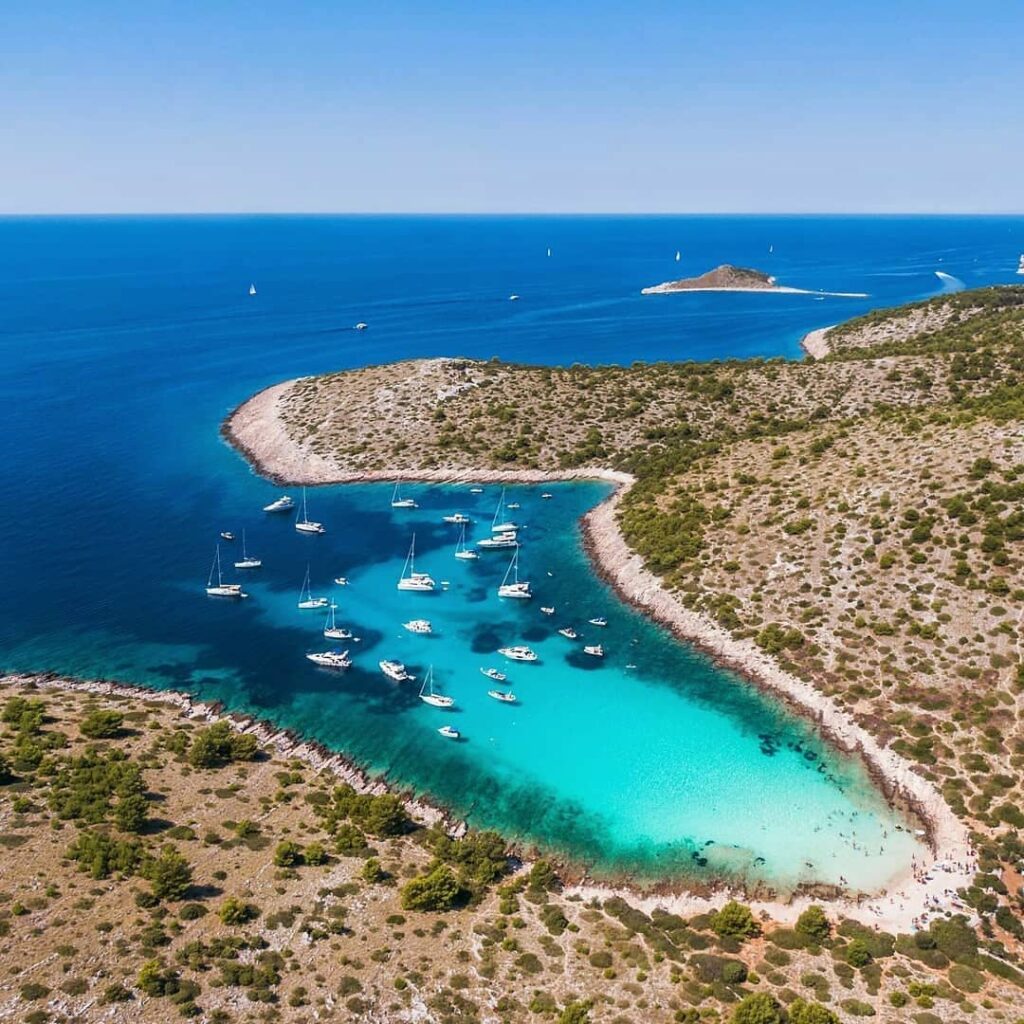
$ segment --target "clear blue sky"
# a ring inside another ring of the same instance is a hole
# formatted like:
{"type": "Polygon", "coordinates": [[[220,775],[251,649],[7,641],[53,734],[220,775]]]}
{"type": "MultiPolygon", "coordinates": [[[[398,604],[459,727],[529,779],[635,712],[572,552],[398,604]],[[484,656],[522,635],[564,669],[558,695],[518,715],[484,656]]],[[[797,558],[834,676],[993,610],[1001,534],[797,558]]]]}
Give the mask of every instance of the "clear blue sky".
{"type": "Polygon", "coordinates": [[[1024,205],[1024,5],[1017,0],[887,0],[603,2],[426,2],[154,0],[4,3],[0,35],[0,212],[141,211],[1022,211],[1024,205]]]}

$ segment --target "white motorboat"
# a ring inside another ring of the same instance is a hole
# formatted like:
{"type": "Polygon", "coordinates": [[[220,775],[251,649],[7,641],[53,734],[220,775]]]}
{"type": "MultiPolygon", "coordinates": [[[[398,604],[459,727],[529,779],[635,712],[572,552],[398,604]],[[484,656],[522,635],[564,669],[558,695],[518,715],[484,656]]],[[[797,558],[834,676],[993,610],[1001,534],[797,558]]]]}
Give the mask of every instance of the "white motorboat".
{"type": "Polygon", "coordinates": [[[391,502],[391,508],[401,509],[418,508],[417,502],[410,498],[402,498],[400,488],[400,481],[396,481],[391,502]]]}
{"type": "Polygon", "coordinates": [[[364,330],[368,328],[368,324],[365,322],[357,322],[354,326],[354,330],[364,330]]]}
{"type": "Polygon", "coordinates": [[[512,510],[517,510],[521,507],[519,502],[506,502],[506,508],[512,510]]]}
{"type": "Polygon", "coordinates": [[[578,638],[578,633],[571,627],[566,627],[558,630],[559,634],[569,640],[574,640],[578,638]]]}
{"type": "Polygon", "coordinates": [[[498,588],[498,596],[502,598],[519,599],[528,599],[532,598],[529,581],[519,581],[518,570],[519,549],[517,545],[502,582],[498,588]],[[510,574],[513,578],[513,582],[509,582],[510,574]]]}
{"type": "Polygon", "coordinates": [[[219,536],[224,540],[232,543],[235,539],[235,535],[230,531],[222,531],[219,536]]]}
{"type": "Polygon", "coordinates": [[[552,499],[553,495],[550,493],[546,492],[541,494],[541,498],[544,500],[548,500],[552,499]]]}
{"type": "Polygon", "coordinates": [[[555,613],[555,608],[552,606],[542,606],[540,610],[544,614],[550,616],[555,613]]]}
{"type": "Polygon", "coordinates": [[[464,525],[471,523],[470,517],[469,517],[462,513],[455,513],[453,514],[442,516],[442,521],[449,524],[464,525]]]}
{"type": "Polygon", "coordinates": [[[274,501],[263,507],[263,511],[267,513],[278,513],[290,511],[295,507],[295,502],[289,495],[283,495],[274,501]]]}
{"type": "Polygon", "coordinates": [[[606,618],[599,616],[600,617],[595,617],[588,620],[590,624],[599,627],[606,627],[608,623],[606,618]]]}
{"type": "Polygon", "coordinates": [[[259,568],[263,565],[261,559],[249,556],[246,549],[246,534],[243,528],[242,541],[243,552],[241,560],[233,562],[236,569],[254,569],[259,568]]]}
{"type": "Polygon", "coordinates": [[[464,522],[461,526],[459,539],[456,546],[455,553],[455,558],[466,561],[479,559],[478,553],[474,550],[468,547],[466,543],[466,525],[464,522]]]}
{"type": "Polygon", "coordinates": [[[534,662],[538,661],[538,656],[531,648],[525,645],[516,645],[498,649],[498,653],[503,656],[511,660],[525,662],[534,662]]]}
{"type": "Polygon", "coordinates": [[[469,492],[473,494],[479,494],[483,492],[483,488],[479,486],[470,487],[469,492]]]}
{"type": "Polygon", "coordinates": [[[420,592],[430,592],[434,591],[436,584],[429,574],[416,571],[414,562],[415,558],[415,534],[413,534],[411,545],[404,564],[401,576],[397,584],[397,589],[405,591],[420,592]]]}
{"type": "Polygon", "coordinates": [[[600,658],[604,658],[604,653],[602,645],[598,644],[599,645],[589,645],[583,647],[583,652],[588,655],[600,658]]]}
{"type": "Polygon", "coordinates": [[[513,293],[509,295],[509,301],[518,301],[520,297],[517,293],[513,293]]]}
{"type": "Polygon", "coordinates": [[[1019,258],[1019,261],[1016,273],[1019,275],[1024,275],[1024,253],[1022,253],[1019,258]]]}
{"type": "Polygon", "coordinates": [[[435,693],[433,683],[433,669],[431,665],[419,691],[419,696],[422,701],[433,707],[442,708],[450,708],[454,706],[454,698],[446,695],[435,693]]]}
{"type": "Polygon", "coordinates": [[[389,660],[380,660],[379,667],[383,674],[394,681],[399,682],[413,681],[415,678],[414,674],[408,672],[404,664],[400,662],[389,660]]]}
{"type": "Polygon", "coordinates": [[[486,677],[495,681],[500,682],[506,681],[507,677],[506,675],[495,668],[491,667],[485,668],[481,667],[480,672],[486,677]]]}
{"type": "Polygon", "coordinates": [[[416,619],[403,623],[403,628],[411,633],[421,635],[428,635],[432,633],[432,625],[428,620],[420,619],[416,619]]]}
{"type": "Polygon", "coordinates": [[[338,627],[336,623],[336,610],[338,606],[334,603],[330,603],[328,616],[323,631],[324,638],[339,640],[354,639],[353,635],[351,631],[342,627],[338,627]]]}
{"type": "Polygon", "coordinates": [[[346,577],[339,577],[334,578],[333,582],[339,586],[347,586],[349,582],[346,577]]]}
{"type": "Polygon", "coordinates": [[[295,524],[295,529],[299,532],[307,534],[323,534],[326,532],[324,526],[320,523],[308,519],[306,491],[306,487],[303,487],[301,518],[297,518],[295,524]]]}
{"type": "Polygon", "coordinates": [[[488,696],[500,702],[512,704],[517,702],[517,698],[511,690],[507,691],[493,689],[488,691],[488,696]]]}
{"type": "Polygon", "coordinates": [[[352,663],[347,651],[338,651],[315,652],[306,654],[306,658],[320,667],[340,670],[349,668],[352,663]]]}
{"type": "Polygon", "coordinates": [[[256,287],[254,283],[251,283],[248,290],[248,294],[251,296],[255,296],[257,293],[256,287]]]}
{"type": "Polygon", "coordinates": [[[518,547],[517,533],[514,531],[510,531],[477,541],[477,547],[488,550],[506,549],[518,547]]]}
{"type": "Polygon", "coordinates": [[[461,733],[453,727],[449,725],[441,726],[437,731],[441,736],[450,739],[457,740],[461,738],[461,733]]]}
{"type": "Polygon", "coordinates": [[[208,596],[239,598],[245,598],[249,596],[241,590],[241,584],[225,584],[222,579],[219,543],[216,547],[215,556],[208,579],[206,590],[208,596]],[[217,585],[213,584],[214,574],[217,578],[217,585]]]}
{"type": "Polygon", "coordinates": [[[307,567],[297,607],[302,610],[312,610],[327,607],[330,603],[327,597],[313,597],[310,584],[310,570],[308,564],[307,567]]]}

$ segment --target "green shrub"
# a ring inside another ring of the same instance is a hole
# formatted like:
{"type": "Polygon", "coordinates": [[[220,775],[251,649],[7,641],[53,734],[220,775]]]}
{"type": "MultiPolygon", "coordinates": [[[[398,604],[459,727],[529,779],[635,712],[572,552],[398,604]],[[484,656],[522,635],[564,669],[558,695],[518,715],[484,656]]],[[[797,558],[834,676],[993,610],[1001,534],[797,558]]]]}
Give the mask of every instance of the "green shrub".
{"type": "Polygon", "coordinates": [[[753,993],[745,996],[736,1006],[730,1019],[732,1024],[784,1024],[785,1019],[782,1008],[778,1002],[770,995],[766,993],[753,993]]]}
{"type": "Polygon", "coordinates": [[[80,723],[79,728],[83,736],[92,739],[112,738],[120,733],[124,718],[123,714],[117,711],[96,709],[88,713],[80,723]]]}
{"type": "Polygon", "coordinates": [[[760,928],[755,920],[749,907],[733,900],[711,915],[711,927],[719,936],[741,939],[755,936],[760,934],[760,928]]]}
{"type": "Polygon", "coordinates": [[[412,879],[401,888],[400,899],[402,909],[424,911],[445,911],[454,906],[461,894],[461,888],[455,876],[447,866],[439,865],[428,873],[412,879]]]}
{"type": "Polygon", "coordinates": [[[170,846],[165,846],[157,858],[150,857],[143,863],[140,873],[150,882],[154,896],[161,900],[178,900],[183,899],[192,882],[192,869],[189,863],[177,850],[170,846]]]}
{"type": "Polygon", "coordinates": [[[830,937],[831,926],[821,906],[813,905],[803,912],[799,917],[794,928],[795,932],[807,940],[810,944],[820,945],[830,937]]]}
{"type": "Polygon", "coordinates": [[[789,1024],[840,1024],[839,1019],[835,1013],[819,1003],[806,1001],[802,998],[798,998],[788,1005],[789,1024]]]}

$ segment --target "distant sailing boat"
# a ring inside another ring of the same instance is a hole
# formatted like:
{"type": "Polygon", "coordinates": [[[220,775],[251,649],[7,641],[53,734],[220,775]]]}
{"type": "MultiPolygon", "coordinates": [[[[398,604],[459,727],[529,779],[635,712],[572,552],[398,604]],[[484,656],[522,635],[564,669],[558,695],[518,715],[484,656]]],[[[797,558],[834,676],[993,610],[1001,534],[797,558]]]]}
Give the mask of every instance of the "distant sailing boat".
{"type": "Polygon", "coordinates": [[[242,540],[243,554],[242,559],[234,562],[235,569],[252,569],[259,568],[263,565],[261,559],[249,556],[246,550],[246,534],[243,528],[242,540]]]}
{"type": "Polygon", "coordinates": [[[546,253],[547,257],[551,257],[552,253],[552,251],[550,247],[548,247],[546,251],[546,253]]]}
{"type": "Polygon", "coordinates": [[[404,564],[400,578],[397,584],[397,589],[405,591],[422,592],[432,592],[435,588],[435,581],[427,573],[417,572],[415,568],[415,534],[413,534],[411,545],[404,564]]]}
{"type": "Polygon", "coordinates": [[[402,498],[400,491],[400,481],[396,481],[391,502],[391,508],[418,508],[417,504],[412,498],[402,498]]]}
{"type": "Polygon", "coordinates": [[[773,244],[770,244],[769,247],[768,254],[772,254],[774,250],[774,248],[773,244]]]}
{"type": "Polygon", "coordinates": [[[326,532],[324,527],[321,523],[309,520],[307,510],[306,488],[303,486],[301,518],[297,518],[295,525],[296,530],[303,533],[314,534],[323,534],[326,532]]]}
{"type": "Polygon", "coordinates": [[[498,589],[498,596],[504,598],[527,599],[532,598],[529,581],[519,582],[518,567],[519,549],[517,545],[503,580],[498,589]],[[509,575],[513,575],[513,582],[509,582],[509,575]]]}
{"type": "Polygon", "coordinates": [[[245,598],[249,595],[241,591],[241,584],[223,584],[219,543],[216,547],[215,556],[208,579],[206,590],[208,596],[239,598],[245,598]],[[217,585],[213,584],[214,573],[217,578],[217,585]]]}
{"type": "Polygon", "coordinates": [[[491,530],[492,534],[504,534],[518,530],[518,525],[514,522],[510,521],[500,522],[498,521],[505,507],[505,489],[503,486],[501,494],[492,522],[491,530]]]}
{"type": "Polygon", "coordinates": [[[341,640],[346,639],[353,639],[353,634],[349,630],[337,626],[335,615],[338,605],[331,602],[328,617],[323,630],[324,638],[341,640]]]}
{"type": "Polygon", "coordinates": [[[680,262],[681,258],[681,251],[677,250],[675,254],[675,262],[680,262]]]}
{"type": "Polygon", "coordinates": [[[255,296],[257,293],[256,287],[254,283],[250,283],[248,294],[251,296],[255,296]]]}
{"type": "Polygon", "coordinates": [[[310,579],[310,571],[308,563],[298,603],[298,609],[305,610],[317,609],[328,606],[329,602],[326,597],[313,597],[311,592],[310,579]]]}
{"type": "Polygon", "coordinates": [[[464,522],[461,526],[459,539],[455,551],[455,558],[462,560],[475,560],[479,557],[478,552],[467,547],[466,542],[466,525],[464,522]]]}
{"type": "Polygon", "coordinates": [[[455,703],[453,697],[435,693],[433,685],[433,669],[431,665],[421,687],[419,694],[420,699],[431,706],[441,708],[451,708],[455,703]]]}
{"type": "Polygon", "coordinates": [[[1024,275],[1024,253],[1022,253],[1019,258],[1019,261],[1016,273],[1019,275],[1024,275]]]}

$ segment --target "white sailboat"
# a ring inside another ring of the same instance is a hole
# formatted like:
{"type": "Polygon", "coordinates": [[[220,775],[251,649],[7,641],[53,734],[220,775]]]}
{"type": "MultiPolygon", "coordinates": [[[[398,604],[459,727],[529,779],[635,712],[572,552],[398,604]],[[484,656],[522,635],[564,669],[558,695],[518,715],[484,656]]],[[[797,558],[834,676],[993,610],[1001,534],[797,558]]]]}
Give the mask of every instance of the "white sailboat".
{"type": "Polygon", "coordinates": [[[488,538],[482,539],[476,542],[477,547],[489,550],[514,548],[518,547],[517,535],[516,531],[507,531],[488,538]]]}
{"type": "Polygon", "coordinates": [[[263,507],[263,511],[267,513],[277,513],[291,511],[295,506],[295,501],[288,495],[284,495],[263,507]]]}
{"type": "Polygon", "coordinates": [[[336,621],[336,614],[337,604],[331,603],[329,606],[329,613],[323,631],[324,638],[340,640],[352,639],[353,635],[350,630],[337,626],[336,621]]]}
{"type": "Polygon", "coordinates": [[[431,665],[419,691],[419,696],[421,700],[431,706],[441,708],[450,708],[455,705],[454,698],[449,696],[435,693],[433,683],[433,669],[431,665]]]}
{"type": "Polygon", "coordinates": [[[256,287],[254,283],[251,283],[249,287],[248,294],[251,296],[255,296],[257,293],[256,287]]]}
{"type": "Polygon", "coordinates": [[[391,507],[402,509],[418,507],[417,503],[411,498],[402,498],[400,491],[400,481],[396,481],[391,502],[391,507]]]}
{"type": "Polygon", "coordinates": [[[1016,273],[1019,275],[1024,275],[1024,253],[1022,253],[1019,258],[1019,261],[1016,273]]]}
{"type": "Polygon", "coordinates": [[[462,560],[475,560],[479,557],[477,552],[467,547],[466,542],[466,526],[464,522],[461,526],[459,539],[456,546],[455,553],[455,558],[462,560]]]}
{"type": "Polygon", "coordinates": [[[498,596],[502,598],[529,599],[533,596],[530,589],[530,583],[526,581],[520,581],[518,575],[518,567],[519,549],[517,546],[501,584],[498,588],[498,596]],[[509,576],[513,576],[513,582],[509,582],[509,576]]]}
{"type": "Polygon", "coordinates": [[[320,523],[308,519],[306,490],[303,486],[302,497],[302,501],[301,518],[297,518],[295,525],[295,529],[299,532],[309,534],[323,534],[326,532],[324,526],[320,523]]]}
{"type": "Polygon", "coordinates": [[[681,251],[677,250],[675,254],[675,262],[680,262],[681,258],[681,251]]]}
{"type": "Polygon", "coordinates": [[[415,571],[415,534],[413,534],[411,544],[397,586],[398,590],[417,592],[433,592],[436,585],[430,574],[415,571]]]}
{"type": "Polygon", "coordinates": [[[225,584],[222,579],[222,575],[219,543],[216,547],[215,556],[208,579],[206,590],[208,596],[239,598],[245,598],[249,596],[241,590],[241,584],[225,584]],[[213,584],[214,574],[217,578],[217,584],[213,584]]]}
{"type": "Polygon", "coordinates": [[[262,567],[262,560],[248,555],[246,548],[246,534],[243,528],[242,539],[243,554],[242,559],[234,562],[235,569],[254,569],[262,567]]]}
{"type": "Polygon", "coordinates": [[[328,607],[329,601],[327,597],[313,597],[311,592],[310,579],[310,570],[308,564],[307,567],[297,607],[302,610],[310,610],[328,607]]]}
{"type": "Polygon", "coordinates": [[[492,534],[499,534],[517,531],[519,527],[515,522],[510,521],[498,522],[505,507],[505,488],[503,487],[501,492],[501,496],[492,521],[491,530],[492,534]]]}
{"type": "Polygon", "coordinates": [[[550,247],[548,247],[546,251],[546,253],[547,257],[551,257],[552,253],[552,251],[550,247]]]}
{"type": "Polygon", "coordinates": [[[342,670],[350,667],[352,663],[347,651],[338,651],[315,652],[307,653],[306,658],[320,667],[328,668],[338,670],[342,670]]]}

